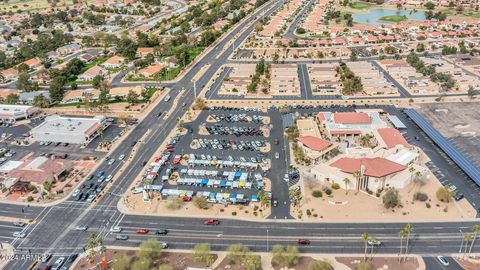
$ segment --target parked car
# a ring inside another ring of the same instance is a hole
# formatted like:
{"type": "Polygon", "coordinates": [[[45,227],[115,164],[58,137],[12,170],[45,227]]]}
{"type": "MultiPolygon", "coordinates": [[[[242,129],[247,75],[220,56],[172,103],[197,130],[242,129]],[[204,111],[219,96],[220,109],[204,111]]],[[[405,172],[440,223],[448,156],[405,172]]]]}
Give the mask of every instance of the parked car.
{"type": "Polygon", "coordinates": [[[17,227],[23,227],[27,224],[24,222],[16,221],[18,222],[14,222],[13,225],[17,227]]]}
{"type": "Polygon", "coordinates": [[[17,231],[13,233],[13,237],[24,238],[26,237],[26,233],[21,231],[17,231]]]}
{"type": "Polygon", "coordinates": [[[437,256],[437,258],[442,265],[444,266],[448,266],[450,265],[448,260],[443,256],[437,256]]]}
{"type": "Polygon", "coordinates": [[[464,194],[462,193],[457,193],[454,197],[455,201],[458,201],[464,198],[464,194]]]}
{"type": "Polygon", "coordinates": [[[63,265],[65,261],[65,257],[61,257],[55,261],[52,267],[52,270],[59,270],[62,265],[63,265]]]}
{"type": "Polygon", "coordinates": [[[448,191],[453,192],[454,192],[458,189],[457,188],[455,185],[451,184],[447,186],[448,191]]]}
{"type": "Polygon", "coordinates": [[[46,253],[47,254],[43,254],[41,258],[41,262],[45,262],[44,263],[48,261],[52,256],[52,254],[46,253]]]}
{"type": "Polygon", "coordinates": [[[78,256],[78,254],[76,253],[69,255],[68,259],[67,257],[67,262],[70,263],[74,262],[78,256]]]}

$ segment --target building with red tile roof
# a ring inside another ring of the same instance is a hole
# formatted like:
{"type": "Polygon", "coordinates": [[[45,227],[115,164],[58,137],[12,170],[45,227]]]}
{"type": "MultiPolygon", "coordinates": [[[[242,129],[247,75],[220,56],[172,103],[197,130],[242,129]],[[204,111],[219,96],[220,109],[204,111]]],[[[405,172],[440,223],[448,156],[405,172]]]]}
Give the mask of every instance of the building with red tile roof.
{"type": "Polygon", "coordinates": [[[327,154],[332,150],[337,147],[337,145],[327,140],[318,137],[312,136],[299,136],[297,139],[298,144],[304,152],[306,156],[315,162],[326,157],[327,154]]]}
{"type": "Polygon", "coordinates": [[[368,114],[361,112],[360,113],[356,112],[338,112],[333,114],[333,119],[336,124],[370,124],[371,120],[368,114]]]}
{"type": "Polygon", "coordinates": [[[406,148],[411,148],[411,146],[397,129],[389,127],[385,128],[381,128],[377,129],[373,132],[380,146],[382,146],[388,149],[393,148],[399,145],[403,146],[406,148]]]}
{"type": "Polygon", "coordinates": [[[339,169],[343,172],[347,173],[352,174],[357,171],[364,176],[369,176],[377,178],[385,177],[392,174],[399,172],[407,168],[407,167],[389,160],[382,158],[378,157],[370,158],[351,158],[345,157],[339,159],[331,164],[330,165],[339,169]]]}

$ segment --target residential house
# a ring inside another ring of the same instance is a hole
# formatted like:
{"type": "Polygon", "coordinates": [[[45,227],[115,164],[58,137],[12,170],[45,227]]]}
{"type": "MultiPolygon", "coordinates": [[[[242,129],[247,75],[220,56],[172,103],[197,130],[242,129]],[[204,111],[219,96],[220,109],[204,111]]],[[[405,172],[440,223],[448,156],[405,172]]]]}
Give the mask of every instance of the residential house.
{"type": "Polygon", "coordinates": [[[78,80],[85,81],[93,81],[93,79],[97,76],[105,76],[109,73],[99,66],[93,66],[83,73],[78,76],[78,80]]]}

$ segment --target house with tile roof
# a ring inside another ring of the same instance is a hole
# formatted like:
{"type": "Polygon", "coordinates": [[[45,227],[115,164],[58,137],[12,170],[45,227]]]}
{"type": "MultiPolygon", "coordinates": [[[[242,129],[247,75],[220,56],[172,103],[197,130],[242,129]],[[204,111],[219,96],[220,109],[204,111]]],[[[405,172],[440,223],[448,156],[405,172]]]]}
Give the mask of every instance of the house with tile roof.
{"type": "Polygon", "coordinates": [[[323,139],[319,137],[313,136],[300,136],[297,138],[297,142],[300,148],[304,151],[305,155],[315,163],[320,161],[324,159],[329,152],[338,146],[332,142],[323,139]]]}

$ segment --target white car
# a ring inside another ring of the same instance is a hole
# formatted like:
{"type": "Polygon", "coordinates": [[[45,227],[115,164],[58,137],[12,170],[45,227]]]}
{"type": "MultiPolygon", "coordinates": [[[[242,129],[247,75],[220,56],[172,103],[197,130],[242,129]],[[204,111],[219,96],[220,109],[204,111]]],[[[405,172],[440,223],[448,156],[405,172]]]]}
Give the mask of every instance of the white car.
{"type": "Polygon", "coordinates": [[[88,226],[84,225],[80,225],[76,226],[75,230],[80,231],[86,231],[88,228],[88,226]]]}
{"type": "Polygon", "coordinates": [[[73,197],[77,197],[80,193],[80,191],[81,190],[78,189],[74,190],[74,192],[72,194],[73,197]]]}
{"type": "Polygon", "coordinates": [[[290,179],[289,178],[288,174],[285,174],[283,180],[288,183],[290,179]]]}
{"type": "Polygon", "coordinates": [[[279,159],[280,156],[278,152],[276,152],[275,155],[275,159],[279,159]]]}
{"type": "Polygon", "coordinates": [[[113,176],[112,175],[108,175],[105,180],[107,182],[111,180],[112,180],[113,176]]]}
{"type": "Polygon", "coordinates": [[[55,261],[51,269],[54,270],[59,270],[62,265],[63,265],[65,261],[65,257],[61,257],[55,261]]]}
{"type": "Polygon", "coordinates": [[[115,161],[115,159],[110,159],[108,163],[108,165],[112,165],[115,161]]]}
{"type": "Polygon", "coordinates": [[[26,237],[26,233],[21,231],[17,231],[13,233],[13,237],[24,238],[26,237]]]}
{"type": "Polygon", "coordinates": [[[441,256],[437,256],[437,258],[443,266],[449,266],[449,262],[445,257],[441,256]]]}
{"type": "Polygon", "coordinates": [[[457,189],[458,188],[454,185],[451,185],[447,186],[447,189],[451,192],[455,192],[457,189]]]}
{"type": "Polygon", "coordinates": [[[382,242],[378,240],[369,240],[367,241],[368,245],[373,246],[381,246],[382,242]]]}
{"type": "Polygon", "coordinates": [[[117,226],[113,227],[109,230],[112,232],[119,233],[122,231],[122,228],[117,226]]]}
{"type": "Polygon", "coordinates": [[[118,160],[120,160],[120,161],[124,159],[125,157],[125,155],[123,154],[119,156],[118,160]]]}
{"type": "Polygon", "coordinates": [[[132,194],[138,194],[143,192],[143,187],[137,187],[132,190],[132,194]]]}

